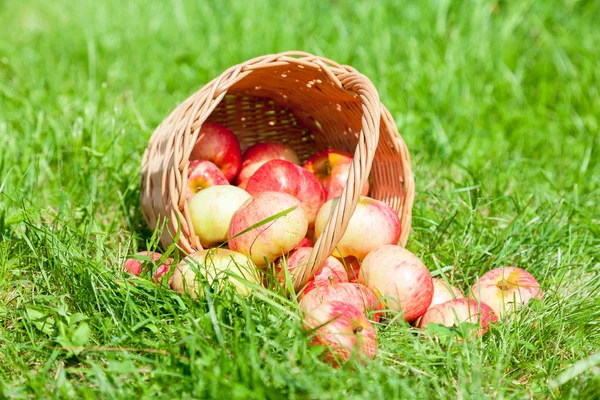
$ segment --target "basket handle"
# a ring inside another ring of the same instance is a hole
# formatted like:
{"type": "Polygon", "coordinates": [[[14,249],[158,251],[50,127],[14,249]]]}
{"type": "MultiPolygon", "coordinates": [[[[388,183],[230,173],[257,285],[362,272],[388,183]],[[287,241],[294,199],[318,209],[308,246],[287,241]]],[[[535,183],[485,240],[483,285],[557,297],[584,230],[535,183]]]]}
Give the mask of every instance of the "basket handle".
{"type": "Polygon", "coordinates": [[[299,291],[332,254],[343,235],[356,208],[361,195],[361,191],[369,176],[379,139],[381,114],[379,95],[375,87],[368,78],[349,67],[341,68],[335,67],[329,69],[339,81],[342,88],[356,93],[362,101],[362,107],[361,130],[359,134],[358,142],[350,168],[347,181],[337,203],[333,208],[329,219],[323,231],[315,243],[312,251],[307,262],[297,268],[297,272],[293,277],[294,290],[299,291]]]}

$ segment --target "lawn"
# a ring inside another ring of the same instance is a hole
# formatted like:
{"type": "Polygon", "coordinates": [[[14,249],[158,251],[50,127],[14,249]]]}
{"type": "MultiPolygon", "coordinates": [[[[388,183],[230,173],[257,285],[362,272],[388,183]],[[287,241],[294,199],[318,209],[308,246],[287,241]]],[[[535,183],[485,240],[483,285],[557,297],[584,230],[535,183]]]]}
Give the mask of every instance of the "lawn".
{"type": "Polygon", "coordinates": [[[600,394],[600,21],[599,1],[349,1],[296,1],[0,0],[0,398],[311,398],[315,399],[466,398],[598,398],[600,394]],[[144,223],[139,204],[139,173],[142,154],[155,127],[179,103],[229,66],[260,55],[293,49],[311,52],[354,67],[371,78],[410,149],[416,184],[413,226],[408,246],[433,272],[465,290],[488,269],[511,264],[525,268],[537,277],[545,290],[545,299],[519,311],[517,317],[497,325],[480,340],[458,341],[454,333],[424,334],[401,322],[377,325],[379,351],[374,361],[335,369],[322,362],[309,347],[294,305],[267,292],[245,299],[228,292],[197,302],[140,278],[131,286],[119,268],[125,256],[156,244],[144,223]]]}

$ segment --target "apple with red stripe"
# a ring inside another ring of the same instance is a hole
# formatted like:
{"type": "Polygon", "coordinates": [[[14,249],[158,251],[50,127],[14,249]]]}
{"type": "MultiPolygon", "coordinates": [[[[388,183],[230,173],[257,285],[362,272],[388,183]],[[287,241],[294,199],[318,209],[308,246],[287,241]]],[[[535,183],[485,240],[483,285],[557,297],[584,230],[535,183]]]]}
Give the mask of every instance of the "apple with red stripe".
{"type": "Polygon", "coordinates": [[[301,240],[301,241],[295,248],[294,250],[299,248],[306,247],[313,247],[313,243],[311,241],[308,237],[306,237],[301,240]]]}
{"type": "Polygon", "coordinates": [[[212,186],[221,185],[229,185],[229,182],[221,171],[216,165],[209,161],[203,160],[194,160],[189,162],[188,173],[188,186],[186,192],[186,200],[188,200],[195,194],[201,190],[212,186]]]}
{"type": "Polygon", "coordinates": [[[252,195],[267,191],[273,191],[287,193],[297,198],[300,202],[308,219],[310,225],[312,225],[320,208],[324,202],[324,192],[318,180],[309,171],[290,162],[283,160],[270,160],[257,169],[248,182],[246,186],[246,191],[252,195]]]}
{"type": "Polygon", "coordinates": [[[443,279],[437,278],[433,278],[433,295],[431,303],[429,307],[430,308],[454,299],[459,298],[465,298],[463,292],[458,288],[447,283],[443,279]]]}
{"type": "MultiPolygon", "coordinates": [[[[386,203],[361,195],[356,208],[342,237],[337,245],[333,255],[340,258],[353,256],[361,260],[370,252],[385,245],[398,243],[401,232],[400,219],[394,210],[386,203]]],[[[318,212],[315,222],[315,233],[317,237],[321,235],[327,223],[330,219],[334,208],[339,201],[339,197],[326,201],[318,212]]]]}
{"type": "Polygon", "coordinates": [[[489,271],[485,274],[475,283],[471,289],[471,297],[485,303],[490,306],[499,317],[501,317],[525,305],[532,299],[537,299],[541,300],[543,297],[543,292],[540,285],[533,275],[523,269],[516,267],[501,267],[489,271]]]}
{"type": "Polygon", "coordinates": [[[249,256],[256,265],[264,265],[268,262],[272,262],[281,256],[288,253],[298,245],[306,235],[308,227],[308,221],[299,201],[294,197],[286,193],[265,191],[257,194],[246,201],[234,214],[231,220],[228,233],[228,244],[230,249],[249,256]],[[276,217],[271,221],[264,223],[267,219],[276,217]]]}
{"type": "MultiPolygon", "coordinates": [[[[316,288],[322,289],[328,286],[336,283],[347,282],[348,278],[346,272],[342,263],[334,257],[330,256],[326,260],[323,266],[316,271],[311,279],[307,283],[302,291],[299,295],[300,298],[311,291],[316,288]]],[[[292,278],[295,274],[298,267],[306,267],[311,253],[314,247],[300,247],[290,253],[286,261],[280,259],[278,263],[277,278],[282,285],[285,279],[285,275],[284,268],[287,267],[289,273],[292,278]]]]}
{"type": "Polygon", "coordinates": [[[338,367],[354,356],[357,360],[368,358],[372,360],[375,356],[377,347],[376,334],[375,330],[368,319],[355,306],[338,301],[324,303],[310,311],[305,319],[305,327],[312,335],[311,346],[324,346],[324,361],[338,367]]]}
{"type": "Polygon", "coordinates": [[[229,128],[217,123],[208,123],[203,123],[190,156],[190,160],[203,160],[210,161],[218,167],[229,182],[233,180],[238,173],[241,163],[241,148],[236,136],[229,128]]]}
{"type": "Polygon", "coordinates": [[[413,322],[427,311],[433,296],[433,282],[430,272],[421,260],[407,249],[396,245],[387,245],[376,249],[368,254],[362,262],[360,271],[359,282],[371,289],[378,298],[386,297],[387,309],[402,312],[404,319],[408,322],[413,322]]]}
{"type": "MultiPolygon", "coordinates": [[[[325,193],[326,200],[341,196],[342,191],[347,181],[353,158],[352,155],[341,150],[333,149],[326,149],[312,156],[305,162],[304,167],[309,171],[314,174],[321,184],[325,193]]],[[[369,183],[367,179],[362,189],[361,195],[366,196],[369,190],[369,183]]]]}
{"type": "Polygon", "coordinates": [[[340,301],[357,307],[362,313],[366,315],[371,312],[373,312],[372,320],[376,322],[380,320],[381,315],[378,311],[383,310],[383,303],[379,301],[376,295],[370,289],[360,283],[343,282],[334,284],[320,286],[308,292],[301,300],[299,304],[302,309],[308,312],[323,303],[334,301],[340,301]]]}
{"type": "Polygon", "coordinates": [[[483,336],[491,324],[499,320],[493,310],[486,303],[479,303],[471,299],[461,298],[457,298],[437,305],[428,310],[421,318],[419,324],[419,328],[424,328],[430,324],[440,324],[449,327],[457,327],[463,323],[470,323],[480,325],[475,331],[470,331],[470,335],[475,336],[483,336]]]}
{"type": "Polygon", "coordinates": [[[300,161],[295,151],[290,147],[281,143],[267,142],[253,144],[245,151],[242,157],[240,170],[235,182],[238,187],[245,188],[248,181],[252,176],[262,165],[271,160],[284,160],[292,163],[296,165],[300,165],[300,161]]]}

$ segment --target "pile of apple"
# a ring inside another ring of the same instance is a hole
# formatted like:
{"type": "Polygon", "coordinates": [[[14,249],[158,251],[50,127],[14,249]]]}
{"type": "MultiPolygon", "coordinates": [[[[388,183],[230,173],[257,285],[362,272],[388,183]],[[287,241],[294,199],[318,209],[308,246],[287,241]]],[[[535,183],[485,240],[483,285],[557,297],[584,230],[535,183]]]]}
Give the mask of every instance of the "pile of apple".
{"type": "MultiPolygon", "coordinates": [[[[195,298],[204,296],[200,278],[217,290],[227,284],[232,284],[240,295],[249,295],[259,285],[286,284],[298,269],[307,263],[312,250],[312,244],[322,233],[347,180],[352,156],[340,150],[330,149],[316,153],[302,165],[295,151],[282,143],[263,142],[249,147],[243,154],[235,134],[223,125],[207,122],[202,128],[190,156],[186,193],[187,207],[194,231],[204,249],[186,256],[169,275],[173,261],[157,253],[143,252],[125,262],[125,269],[135,275],[141,275],[144,259],[154,263],[152,279],[158,283],[163,276],[168,276],[171,289],[195,298]],[[274,272],[275,283],[268,282],[265,277],[267,271],[274,272]]],[[[540,286],[532,275],[520,268],[506,267],[489,271],[475,283],[467,297],[458,289],[432,276],[423,262],[408,250],[397,245],[401,232],[400,220],[392,208],[380,201],[367,197],[370,185],[366,181],[357,207],[335,251],[296,296],[313,344],[324,346],[324,359],[336,365],[354,356],[374,358],[377,346],[376,333],[372,323],[380,323],[381,318],[399,313],[404,320],[421,329],[432,323],[453,327],[467,321],[478,326],[471,334],[482,336],[491,323],[533,298],[542,298],[540,286]]]]}

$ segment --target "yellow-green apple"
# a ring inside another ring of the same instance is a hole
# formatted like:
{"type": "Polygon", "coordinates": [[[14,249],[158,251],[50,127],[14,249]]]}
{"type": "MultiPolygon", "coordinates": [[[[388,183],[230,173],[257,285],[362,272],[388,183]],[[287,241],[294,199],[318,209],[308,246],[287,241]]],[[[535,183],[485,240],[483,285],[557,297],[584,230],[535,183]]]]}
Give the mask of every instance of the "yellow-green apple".
{"type": "Polygon", "coordinates": [[[250,146],[244,153],[239,174],[236,179],[237,186],[244,188],[252,175],[266,162],[272,160],[285,160],[297,165],[300,165],[300,161],[295,151],[290,147],[281,143],[267,142],[263,142],[250,146]]]}
{"type": "MultiPolygon", "coordinates": [[[[365,196],[361,196],[354,212],[351,217],[347,228],[338,244],[333,255],[340,258],[353,256],[361,260],[371,251],[385,245],[398,243],[401,232],[401,227],[399,217],[390,206],[383,202],[365,196]]],[[[315,231],[317,238],[321,235],[334,209],[340,198],[334,198],[326,202],[318,212],[315,222],[315,231]]]]}
{"type": "Polygon", "coordinates": [[[342,259],[342,263],[343,263],[346,269],[349,281],[352,282],[358,282],[358,278],[360,273],[360,263],[357,258],[353,256],[349,256],[342,259]]]}
{"type": "Polygon", "coordinates": [[[212,248],[199,251],[191,254],[182,260],[177,266],[173,274],[170,285],[173,290],[179,293],[187,293],[193,298],[203,297],[204,293],[201,284],[206,283],[217,290],[222,290],[225,285],[231,284],[240,295],[248,295],[252,290],[252,284],[261,285],[260,275],[254,264],[247,256],[230,250],[218,248],[212,248]]]}
{"type": "Polygon", "coordinates": [[[200,242],[203,247],[209,247],[227,241],[227,237],[231,221],[234,214],[251,196],[244,190],[232,185],[219,185],[206,188],[195,194],[188,202],[189,211],[194,231],[200,242]]]}
{"type": "Polygon", "coordinates": [[[158,261],[164,256],[159,252],[141,251],[126,260],[124,264],[123,269],[133,275],[140,276],[143,270],[152,271],[152,278],[153,282],[158,283],[160,282],[162,276],[169,272],[173,259],[168,257],[163,263],[159,264],[158,261]]]}
{"type": "Polygon", "coordinates": [[[438,278],[433,278],[433,295],[431,303],[429,308],[436,306],[450,300],[457,298],[465,298],[465,297],[461,290],[458,288],[448,284],[442,279],[438,278]]]}
{"type": "Polygon", "coordinates": [[[324,202],[324,193],[320,183],[309,171],[288,161],[282,160],[270,160],[262,165],[249,179],[245,188],[247,192],[253,195],[266,191],[274,191],[287,193],[297,198],[300,202],[304,210],[310,224],[314,223],[317,214],[324,202]]]}
{"type": "MultiPolygon", "coordinates": [[[[348,280],[344,267],[341,262],[334,257],[330,256],[326,260],[324,264],[314,274],[314,275],[307,283],[300,294],[300,297],[316,288],[322,288],[336,283],[347,282],[348,280]]],[[[278,266],[277,274],[279,282],[283,284],[285,277],[284,267],[288,269],[289,274],[293,277],[296,273],[298,267],[307,267],[309,257],[314,247],[301,247],[292,251],[287,259],[288,260],[280,259],[278,266]]]]}
{"type": "Polygon", "coordinates": [[[333,284],[325,285],[315,288],[304,295],[300,301],[299,306],[305,311],[309,312],[314,308],[324,303],[334,301],[338,301],[353,305],[366,315],[373,311],[372,321],[379,322],[381,314],[379,311],[383,309],[383,305],[372,291],[364,285],[357,283],[343,282],[333,284]]]}
{"type": "Polygon", "coordinates": [[[377,297],[386,297],[387,310],[402,311],[404,319],[408,322],[414,321],[426,312],[431,302],[433,295],[433,282],[430,272],[421,260],[407,249],[396,245],[385,245],[371,252],[362,261],[359,278],[359,282],[365,285],[374,292],[377,297]]]}
{"type": "Polygon", "coordinates": [[[217,123],[203,123],[196,141],[190,156],[190,160],[207,160],[212,162],[221,170],[228,181],[231,182],[237,174],[240,168],[241,162],[241,148],[236,136],[229,128],[217,123]]]}
{"type": "Polygon", "coordinates": [[[305,318],[304,324],[306,329],[313,333],[311,345],[324,347],[324,360],[334,366],[339,366],[354,356],[358,359],[368,358],[373,359],[377,350],[376,332],[368,319],[364,316],[360,310],[353,305],[338,301],[324,303],[310,311],[305,318]]]}
{"type": "Polygon", "coordinates": [[[268,262],[273,262],[279,257],[288,253],[297,246],[307,233],[308,221],[299,201],[294,197],[286,193],[266,191],[253,196],[244,203],[233,215],[228,233],[228,245],[230,249],[249,256],[256,265],[264,265],[268,262]],[[276,218],[265,223],[269,218],[276,218]],[[264,223],[257,227],[253,226],[264,223]]]}
{"type": "Polygon", "coordinates": [[[489,305],[499,317],[503,317],[504,315],[529,302],[529,300],[536,298],[542,300],[543,293],[539,283],[530,273],[523,269],[516,267],[501,267],[489,271],[479,278],[479,280],[471,287],[471,296],[476,299],[489,305]]]}
{"type": "MultiPolygon", "coordinates": [[[[325,194],[327,200],[340,196],[348,178],[349,173],[353,157],[352,155],[341,150],[331,149],[326,149],[312,156],[305,163],[303,167],[315,175],[323,187],[325,194]]],[[[369,182],[366,181],[361,191],[361,195],[366,196],[369,190],[369,182]]]]}
{"type": "Polygon", "coordinates": [[[473,335],[483,336],[488,329],[490,324],[497,321],[498,319],[493,310],[485,303],[479,303],[472,299],[458,298],[437,305],[429,309],[420,319],[419,327],[424,328],[431,323],[443,325],[447,327],[457,327],[461,324],[466,322],[479,325],[479,327],[475,332],[471,331],[473,335]]]}
{"type": "Polygon", "coordinates": [[[203,160],[194,160],[190,162],[188,170],[188,186],[186,192],[186,200],[188,200],[199,191],[211,186],[222,185],[228,185],[229,182],[221,171],[216,165],[209,161],[203,160]]]}

